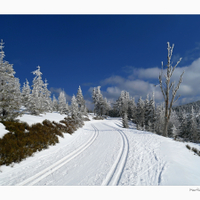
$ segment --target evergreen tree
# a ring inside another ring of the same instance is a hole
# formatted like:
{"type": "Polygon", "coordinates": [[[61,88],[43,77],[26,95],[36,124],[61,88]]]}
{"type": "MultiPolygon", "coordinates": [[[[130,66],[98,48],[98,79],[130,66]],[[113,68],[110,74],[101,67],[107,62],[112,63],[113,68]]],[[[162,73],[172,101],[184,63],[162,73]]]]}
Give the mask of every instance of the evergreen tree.
{"type": "Polygon", "coordinates": [[[80,115],[79,109],[76,97],[75,96],[74,94],[71,101],[71,117],[76,120],[80,119],[81,116],[80,115]]]}
{"type": "Polygon", "coordinates": [[[101,116],[100,117],[108,112],[107,111],[106,109],[108,108],[108,106],[106,100],[104,99],[102,94],[101,93],[100,89],[101,87],[99,86],[95,88],[94,87],[92,95],[94,106],[94,112],[97,116],[97,117],[101,116]]]}
{"type": "Polygon", "coordinates": [[[22,91],[22,105],[26,108],[24,109],[29,110],[30,102],[31,95],[31,91],[28,80],[26,78],[26,81],[23,86],[22,91]]]}
{"type": "Polygon", "coordinates": [[[53,111],[58,112],[59,108],[58,110],[58,102],[54,94],[53,96],[53,100],[52,104],[53,108],[52,107],[53,111]]]}
{"type": "Polygon", "coordinates": [[[35,76],[33,80],[33,84],[32,87],[33,87],[31,95],[30,106],[30,110],[32,114],[37,115],[38,115],[44,112],[45,110],[43,103],[43,89],[44,83],[42,79],[42,74],[40,70],[40,66],[38,66],[38,69],[32,72],[35,76]]]}
{"type": "Polygon", "coordinates": [[[128,101],[128,109],[127,113],[128,115],[128,119],[134,121],[132,122],[136,123],[136,117],[135,112],[136,114],[136,108],[135,99],[134,98],[130,98],[128,101]]]}
{"type": "Polygon", "coordinates": [[[81,114],[83,115],[87,115],[87,111],[84,98],[82,92],[81,88],[79,85],[78,91],[76,97],[79,109],[79,112],[83,113],[81,114]]]}
{"type": "Polygon", "coordinates": [[[51,97],[51,93],[48,89],[47,86],[48,84],[46,79],[45,78],[45,82],[43,86],[43,108],[45,112],[52,112],[53,108],[51,97]]]}
{"type": "Polygon", "coordinates": [[[162,104],[158,106],[157,105],[156,111],[156,115],[155,128],[155,132],[160,135],[164,134],[163,133],[163,129],[165,121],[165,114],[164,105],[162,104]]]}
{"type": "Polygon", "coordinates": [[[122,118],[123,129],[124,128],[129,128],[128,121],[128,117],[126,112],[125,112],[122,118]]]}
{"type": "Polygon", "coordinates": [[[194,142],[198,142],[199,141],[199,137],[197,128],[197,124],[196,115],[194,111],[193,107],[192,105],[191,114],[189,116],[188,128],[189,136],[190,141],[194,142]]]}
{"type": "Polygon", "coordinates": [[[14,76],[15,72],[13,68],[13,65],[8,63],[9,62],[5,61],[4,60],[5,55],[3,49],[4,48],[3,43],[4,45],[3,40],[1,40],[0,47],[0,119],[2,120],[6,120],[13,119],[18,116],[21,105],[21,96],[19,79],[15,78],[14,76]]]}
{"type": "Polygon", "coordinates": [[[184,138],[184,140],[188,140],[189,138],[188,122],[188,116],[185,110],[184,109],[181,113],[179,120],[180,122],[180,137],[184,138]]]}
{"type": "Polygon", "coordinates": [[[142,129],[143,130],[145,125],[144,110],[144,100],[143,102],[142,97],[140,97],[137,104],[136,113],[136,117],[137,127],[138,129],[142,129]]]}
{"type": "Polygon", "coordinates": [[[173,130],[174,128],[173,127],[177,128],[176,129],[176,138],[179,134],[180,130],[180,123],[177,113],[176,115],[176,111],[172,111],[171,116],[169,121],[168,130],[169,128],[168,133],[170,137],[172,137],[170,136],[174,137],[173,130]]]}
{"type": "Polygon", "coordinates": [[[60,114],[68,114],[68,104],[66,103],[66,99],[64,91],[61,91],[58,99],[58,110],[60,114]]]}

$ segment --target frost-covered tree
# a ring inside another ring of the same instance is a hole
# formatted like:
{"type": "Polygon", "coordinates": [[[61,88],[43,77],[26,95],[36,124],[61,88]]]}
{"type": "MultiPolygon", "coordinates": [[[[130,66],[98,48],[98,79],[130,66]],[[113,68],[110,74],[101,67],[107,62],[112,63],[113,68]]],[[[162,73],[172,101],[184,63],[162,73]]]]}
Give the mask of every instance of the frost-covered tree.
{"type": "Polygon", "coordinates": [[[144,102],[144,123],[146,128],[148,126],[148,122],[150,117],[149,118],[150,113],[149,102],[149,94],[147,94],[147,96],[144,102]]]}
{"type": "Polygon", "coordinates": [[[149,102],[149,114],[148,119],[149,117],[148,124],[148,129],[152,132],[156,131],[155,130],[156,113],[154,112],[156,112],[155,107],[154,92],[151,99],[149,102]]]}
{"type": "Polygon", "coordinates": [[[137,104],[136,112],[136,116],[137,128],[139,129],[143,129],[145,124],[144,111],[144,102],[142,98],[143,97],[140,97],[137,104]]]}
{"type": "Polygon", "coordinates": [[[171,126],[172,131],[172,135],[175,140],[176,140],[176,139],[178,135],[178,131],[175,125],[173,124],[172,128],[171,126]]]}
{"type": "Polygon", "coordinates": [[[185,140],[189,139],[188,124],[188,115],[184,109],[181,113],[180,118],[179,116],[180,126],[180,137],[184,138],[185,140]]]}
{"type": "Polygon", "coordinates": [[[163,82],[163,61],[162,64],[162,68],[161,72],[159,76],[159,81],[161,90],[164,98],[165,106],[165,123],[163,129],[163,136],[168,137],[168,126],[171,113],[173,104],[178,100],[179,96],[175,99],[176,94],[182,81],[182,79],[184,72],[180,75],[180,78],[178,83],[175,88],[175,82],[171,82],[171,78],[175,69],[179,63],[180,63],[181,59],[177,62],[175,66],[173,68],[171,61],[174,45],[171,47],[169,42],[167,42],[168,48],[167,47],[168,51],[167,62],[168,60],[166,67],[167,67],[166,72],[164,85],[163,82]]]}
{"type": "Polygon", "coordinates": [[[86,107],[84,98],[82,92],[81,88],[79,85],[78,91],[76,97],[76,99],[78,104],[79,112],[83,113],[81,114],[83,115],[87,115],[87,108],[86,107]]]}
{"type": "Polygon", "coordinates": [[[155,127],[155,132],[160,135],[162,135],[163,131],[164,124],[165,122],[165,118],[164,120],[165,116],[165,111],[164,104],[160,104],[162,105],[157,106],[155,116],[156,116],[155,127]]]}
{"type": "Polygon", "coordinates": [[[69,108],[68,109],[68,104],[67,104],[65,95],[64,91],[61,91],[58,99],[58,110],[60,114],[68,114],[69,108]]]}
{"type": "Polygon", "coordinates": [[[14,77],[15,73],[15,72],[13,68],[13,65],[6,61],[4,61],[5,54],[3,50],[4,46],[3,40],[1,40],[0,47],[0,119],[2,120],[6,120],[13,119],[18,116],[21,105],[21,96],[19,79],[14,77]]]}
{"type": "Polygon", "coordinates": [[[128,109],[127,113],[128,115],[128,119],[134,121],[132,122],[136,123],[136,108],[135,99],[131,97],[128,101],[128,109]]]}
{"type": "Polygon", "coordinates": [[[129,128],[128,119],[127,113],[125,112],[122,118],[123,129],[124,128],[129,128]]]}
{"type": "Polygon", "coordinates": [[[120,115],[122,118],[122,123],[124,128],[128,128],[128,107],[129,97],[129,93],[125,91],[121,91],[121,94],[117,102],[118,102],[118,106],[120,115]]]}
{"type": "Polygon", "coordinates": [[[45,82],[43,86],[43,99],[42,104],[43,102],[43,108],[45,112],[52,112],[53,109],[52,108],[51,92],[49,91],[47,87],[48,85],[47,81],[45,78],[45,82]]]}
{"type": "Polygon", "coordinates": [[[23,86],[22,91],[22,105],[24,106],[26,110],[29,110],[31,95],[31,89],[28,81],[26,78],[26,81],[23,86]]]}
{"type": "Polygon", "coordinates": [[[176,136],[178,136],[180,131],[180,122],[177,114],[176,111],[172,111],[171,116],[169,121],[168,130],[169,136],[172,137],[170,136],[174,137],[173,130],[174,128],[173,127],[177,128],[176,129],[176,136]]]}
{"type": "Polygon", "coordinates": [[[43,102],[43,91],[44,83],[42,79],[42,72],[40,70],[40,66],[37,66],[38,69],[32,72],[35,76],[33,80],[33,84],[32,87],[33,87],[31,95],[30,106],[30,110],[32,114],[37,115],[38,115],[44,112],[45,110],[43,102]]]}
{"type": "Polygon", "coordinates": [[[53,96],[52,107],[53,111],[57,112],[58,110],[58,101],[55,96],[54,94],[53,96]]]}
{"type": "Polygon", "coordinates": [[[108,106],[105,99],[104,99],[100,89],[101,87],[99,86],[95,88],[94,87],[92,95],[94,106],[94,112],[96,115],[101,117],[102,115],[106,114],[108,106]]]}
{"type": "Polygon", "coordinates": [[[71,116],[72,118],[77,120],[77,119],[81,117],[80,114],[77,100],[75,96],[76,95],[73,95],[71,101],[71,116]]]}
{"type": "Polygon", "coordinates": [[[194,111],[193,106],[192,107],[191,112],[189,116],[188,124],[188,128],[189,136],[190,141],[195,142],[199,142],[200,137],[199,136],[197,128],[197,124],[196,115],[194,111]]]}

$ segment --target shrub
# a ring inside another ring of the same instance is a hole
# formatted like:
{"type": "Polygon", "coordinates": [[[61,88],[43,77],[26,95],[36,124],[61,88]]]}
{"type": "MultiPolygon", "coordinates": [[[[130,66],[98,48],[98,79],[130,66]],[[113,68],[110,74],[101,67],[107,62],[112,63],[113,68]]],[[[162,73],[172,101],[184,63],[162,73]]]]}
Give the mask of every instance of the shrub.
{"type": "Polygon", "coordinates": [[[60,121],[60,123],[52,122],[45,120],[41,123],[37,123],[30,126],[26,123],[17,121],[6,121],[2,122],[5,126],[9,133],[5,134],[3,138],[0,139],[0,165],[9,165],[13,163],[19,162],[28,157],[33,155],[34,152],[44,150],[42,149],[47,149],[50,145],[54,145],[59,142],[58,136],[64,137],[63,133],[68,133],[72,134],[76,130],[83,125],[83,121],[77,121],[71,118],[66,118],[60,121]]]}
{"type": "Polygon", "coordinates": [[[187,143],[186,147],[190,150],[191,150],[191,148],[187,143]]]}

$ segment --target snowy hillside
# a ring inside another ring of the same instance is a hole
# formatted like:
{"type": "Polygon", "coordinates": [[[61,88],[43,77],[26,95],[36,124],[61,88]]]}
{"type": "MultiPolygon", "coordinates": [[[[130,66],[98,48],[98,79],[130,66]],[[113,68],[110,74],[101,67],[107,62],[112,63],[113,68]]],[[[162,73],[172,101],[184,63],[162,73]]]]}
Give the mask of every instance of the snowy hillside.
{"type": "MultiPolygon", "coordinates": [[[[126,129],[122,128],[121,118],[109,118],[105,120],[93,120],[86,122],[84,126],[77,131],[73,135],[65,134],[65,138],[59,138],[60,143],[47,149],[37,153],[18,164],[11,166],[0,166],[0,185],[5,186],[16,185],[20,186],[24,185],[71,186],[76,186],[81,185],[90,186],[95,185],[99,186],[104,185],[149,186],[196,186],[200,185],[200,157],[196,155],[191,151],[186,148],[186,143],[177,142],[169,138],[166,138],[153,133],[136,130],[134,124],[130,124],[130,128],[126,129]]],[[[51,113],[37,117],[25,115],[19,119],[30,124],[37,122],[41,122],[45,119],[58,121],[64,118],[64,115],[60,115],[55,113],[51,113]]],[[[190,146],[200,149],[200,145],[189,143],[190,146]]]]}

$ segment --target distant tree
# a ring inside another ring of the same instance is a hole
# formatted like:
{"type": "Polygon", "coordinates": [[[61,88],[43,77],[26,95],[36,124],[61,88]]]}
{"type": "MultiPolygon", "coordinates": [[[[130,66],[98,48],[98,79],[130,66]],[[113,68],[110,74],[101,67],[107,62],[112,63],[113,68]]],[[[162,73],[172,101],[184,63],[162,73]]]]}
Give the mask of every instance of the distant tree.
{"type": "Polygon", "coordinates": [[[42,79],[42,72],[40,70],[40,66],[37,66],[38,69],[32,72],[35,76],[33,80],[33,84],[32,87],[33,87],[31,95],[30,106],[30,110],[32,114],[37,115],[38,115],[44,112],[45,110],[43,104],[43,89],[44,83],[42,79]]]}
{"type": "Polygon", "coordinates": [[[165,121],[165,111],[164,104],[160,104],[162,105],[158,105],[156,108],[155,117],[156,115],[155,120],[156,118],[155,122],[155,126],[154,124],[155,130],[155,132],[160,135],[162,135],[163,131],[163,129],[165,121]]]}
{"type": "Polygon", "coordinates": [[[126,91],[121,91],[121,94],[117,101],[119,112],[119,113],[122,118],[122,123],[124,128],[128,128],[129,127],[128,124],[128,111],[129,93],[126,91]]]}
{"type": "Polygon", "coordinates": [[[189,137],[190,141],[195,142],[199,142],[199,138],[200,138],[198,133],[197,124],[196,115],[192,106],[191,113],[189,115],[188,125],[189,137]]]}
{"type": "Polygon", "coordinates": [[[22,91],[22,105],[27,109],[25,110],[29,110],[31,95],[31,88],[30,88],[28,80],[26,78],[26,81],[23,86],[22,91]]]}
{"type": "Polygon", "coordinates": [[[124,128],[129,128],[128,119],[127,113],[125,112],[122,118],[123,129],[124,128]]]}
{"type": "Polygon", "coordinates": [[[172,135],[175,140],[176,140],[176,139],[178,135],[178,131],[175,125],[173,123],[172,129],[171,127],[172,131],[172,135]]]}
{"type": "Polygon", "coordinates": [[[176,137],[179,136],[180,130],[180,122],[177,114],[176,111],[172,111],[171,114],[170,121],[169,119],[168,131],[170,138],[171,136],[176,139],[175,136],[175,127],[176,129],[176,137]]]}
{"type": "Polygon", "coordinates": [[[68,104],[67,104],[65,95],[64,91],[61,91],[59,96],[58,99],[58,110],[60,114],[67,114],[69,109],[68,108],[68,104]]]}
{"type": "Polygon", "coordinates": [[[58,101],[55,96],[54,94],[53,96],[53,100],[52,104],[53,108],[54,109],[52,110],[57,112],[58,110],[58,101]]]}
{"type": "Polygon", "coordinates": [[[78,120],[79,117],[80,119],[80,114],[78,105],[77,100],[75,96],[74,94],[71,100],[71,117],[74,119],[78,120]]]}
{"type": "Polygon", "coordinates": [[[137,104],[136,113],[136,117],[137,127],[140,131],[140,129],[144,129],[145,124],[144,109],[144,102],[142,98],[143,97],[140,97],[137,104]]]}
{"type": "Polygon", "coordinates": [[[181,59],[177,62],[175,66],[173,68],[172,65],[171,61],[174,45],[171,47],[169,42],[167,42],[168,48],[168,54],[167,58],[168,62],[166,66],[167,68],[167,72],[165,76],[165,84],[163,84],[163,61],[162,64],[162,68],[161,72],[159,76],[159,81],[161,90],[164,98],[165,104],[165,122],[163,130],[163,136],[168,137],[168,125],[170,117],[173,104],[178,100],[179,96],[175,99],[176,94],[182,81],[182,79],[184,72],[180,75],[180,78],[178,83],[176,87],[175,86],[175,82],[171,82],[171,78],[175,69],[179,63],[180,63],[181,59]],[[171,101],[170,99],[171,96],[171,101]]]}
{"type": "Polygon", "coordinates": [[[127,113],[128,115],[128,119],[134,121],[132,122],[136,123],[136,114],[135,116],[136,112],[136,108],[135,99],[131,97],[130,98],[128,101],[128,109],[127,113]]]}
{"type": "Polygon", "coordinates": [[[98,116],[96,117],[100,117],[108,112],[107,111],[108,106],[106,100],[104,99],[100,89],[101,88],[99,85],[97,88],[96,86],[93,90],[92,97],[94,105],[94,113],[98,116]]]}
{"type": "Polygon", "coordinates": [[[180,126],[180,137],[184,138],[184,140],[188,140],[189,138],[188,122],[188,115],[184,109],[181,113],[180,118],[179,116],[180,126]]]}
{"type": "Polygon", "coordinates": [[[21,96],[19,79],[14,77],[15,72],[13,68],[13,65],[4,60],[5,55],[3,50],[4,46],[3,40],[1,40],[0,47],[0,120],[6,120],[13,119],[19,115],[19,111],[21,106],[21,96]]]}
{"type": "Polygon", "coordinates": [[[76,97],[76,99],[78,104],[79,112],[83,113],[81,114],[83,115],[87,115],[87,108],[86,107],[84,98],[82,92],[81,88],[79,85],[78,91],[76,97]]]}
{"type": "Polygon", "coordinates": [[[48,85],[47,81],[45,78],[45,82],[43,86],[43,108],[45,112],[51,112],[53,111],[53,107],[51,97],[51,93],[48,89],[47,87],[48,85]]]}

